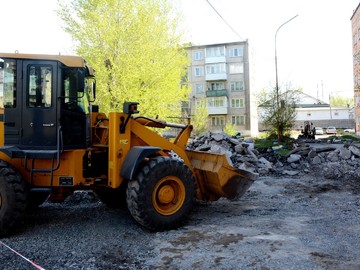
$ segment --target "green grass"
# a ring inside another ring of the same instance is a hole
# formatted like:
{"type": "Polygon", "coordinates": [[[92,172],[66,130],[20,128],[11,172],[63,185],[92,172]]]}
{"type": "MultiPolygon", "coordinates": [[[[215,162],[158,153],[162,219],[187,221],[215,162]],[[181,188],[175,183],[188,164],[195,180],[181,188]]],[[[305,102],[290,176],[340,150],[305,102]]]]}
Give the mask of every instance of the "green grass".
{"type": "Polygon", "coordinates": [[[346,134],[347,135],[342,135],[341,138],[343,139],[350,140],[350,139],[354,141],[360,141],[360,138],[352,135],[346,134]]]}
{"type": "Polygon", "coordinates": [[[255,142],[255,148],[266,149],[270,148],[274,146],[274,140],[264,139],[256,139],[255,142]]]}
{"type": "Polygon", "coordinates": [[[275,154],[283,157],[287,156],[290,151],[291,150],[285,149],[280,149],[276,152],[275,153],[275,154]]]}

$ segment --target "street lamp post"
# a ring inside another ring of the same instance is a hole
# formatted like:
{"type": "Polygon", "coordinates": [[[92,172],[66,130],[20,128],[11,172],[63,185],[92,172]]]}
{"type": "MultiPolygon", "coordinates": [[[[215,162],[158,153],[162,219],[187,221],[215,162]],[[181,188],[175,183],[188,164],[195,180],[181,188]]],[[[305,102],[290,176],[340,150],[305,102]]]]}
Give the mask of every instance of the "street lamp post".
{"type": "Polygon", "coordinates": [[[277,30],[276,29],[275,38],[275,63],[276,81],[276,96],[277,108],[279,108],[279,93],[278,76],[277,59],[277,45],[276,47],[277,34],[281,27],[282,27],[286,24],[290,22],[290,21],[294,19],[299,15],[296,15],[290,19],[279,26],[277,30]]]}

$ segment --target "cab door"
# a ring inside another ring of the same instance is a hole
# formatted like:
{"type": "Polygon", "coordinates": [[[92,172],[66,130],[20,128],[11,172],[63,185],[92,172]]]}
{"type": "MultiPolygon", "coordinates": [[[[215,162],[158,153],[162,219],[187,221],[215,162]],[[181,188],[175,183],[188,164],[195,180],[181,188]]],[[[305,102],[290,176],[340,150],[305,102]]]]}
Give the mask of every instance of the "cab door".
{"type": "Polygon", "coordinates": [[[48,61],[31,61],[25,60],[23,62],[22,103],[21,124],[22,128],[21,137],[21,146],[26,148],[41,149],[55,149],[57,144],[57,128],[58,130],[57,115],[56,88],[57,82],[57,66],[56,62],[48,61]]]}

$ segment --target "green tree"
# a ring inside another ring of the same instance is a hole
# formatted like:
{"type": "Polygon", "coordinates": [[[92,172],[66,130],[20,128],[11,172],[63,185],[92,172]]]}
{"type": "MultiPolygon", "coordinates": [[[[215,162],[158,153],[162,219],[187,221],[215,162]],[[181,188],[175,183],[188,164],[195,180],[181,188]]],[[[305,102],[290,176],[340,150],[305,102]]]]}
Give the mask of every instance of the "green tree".
{"type": "Polygon", "coordinates": [[[330,96],[330,102],[331,106],[336,106],[353,107],[354,105],[354,98],[352,97],[346,97],[338,95],[333,95],[335,96],[330,96]]]}
{"type": "Polygon", "coordinates": [[[227,122],[224,128],[224,132],[230,136],[232,136],[236,135],[237,131],[236,133],[236,125],[232,124],[229,122],[227,122]]]}
{"type": "Polygon", "coordinates": [[[277,138],[279,142],[283,142],[285,134],[290,131],[294,124],[296,117],[296,107],[297,99],[296,91],[288,91],[278,96],[275,89],[265,95],[264,90],[262,93],[262,98],[270,98],[265,101],[262,99],[259,100],[261,105],[259,106],[262,112],[259,116],[263,123],[265,127],[273,133],[277,133],[277,138]],[[277,97],[280,100],[277,103],[277,97]]]}
{"type": "Polygon", "coordinates": [[[77,53],[85,58],[90,65],[96,70],[97,84],[97,102],[100,106],[101,110],[105,112],[122,110],[123,101],[136,101],[140,103],[139,109],[141,113],[153,117],[158,115],[162,118],[169,116],[181,116],[181,102],[188,99],[189,90],[186,84],[181,85],[180,81],[187,73],[188,59],[185,48],[181,46],[182,34],[178,31],[179,14],[175,14],[168,0],[73,0],[68,4],[59,2],[58,14],[65,24],[64,28],[72,37],[75,42],[77,53]]]}
{"type": "Polygon", "coordinates": [[[209,130],[208,117],[208,112],[206,104],[206,99],[204,98],[200,100],[193,106],[195,106],[193,114],[191,117],[191,122],[194,127],[193,135],[198,136],[203,133],[209,130]]]}

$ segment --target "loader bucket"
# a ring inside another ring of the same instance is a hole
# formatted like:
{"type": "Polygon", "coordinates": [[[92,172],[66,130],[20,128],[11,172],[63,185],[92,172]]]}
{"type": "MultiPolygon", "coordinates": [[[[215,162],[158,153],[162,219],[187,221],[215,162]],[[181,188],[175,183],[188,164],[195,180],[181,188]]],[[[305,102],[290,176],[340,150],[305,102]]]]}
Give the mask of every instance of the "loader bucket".
{"type": "Polygon", "coordinates": [[[237,200],[243,195],[257,178],[258,174],[248,171],[232,167],[224,154],[207,153],[198,151],[186,150],[187,155],[192,165],[197,178],[197,182],[202,196],[197,196],[201,199],[209,201],[213,201],[218,199],[221,197],[225,197],[231,200],[237,200]]]}

